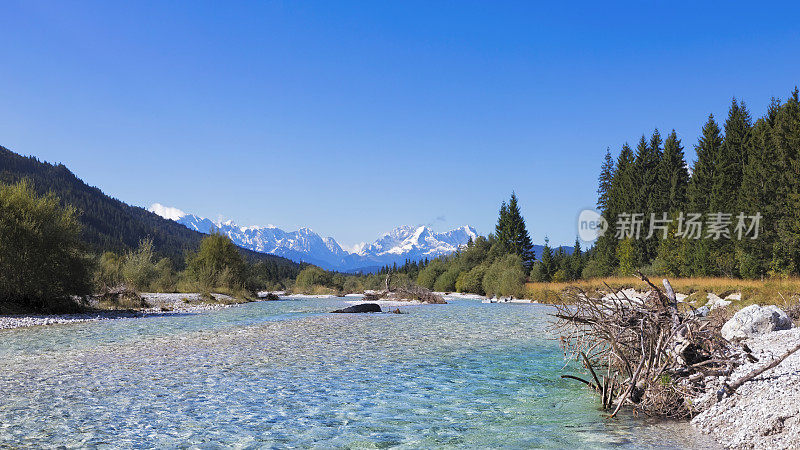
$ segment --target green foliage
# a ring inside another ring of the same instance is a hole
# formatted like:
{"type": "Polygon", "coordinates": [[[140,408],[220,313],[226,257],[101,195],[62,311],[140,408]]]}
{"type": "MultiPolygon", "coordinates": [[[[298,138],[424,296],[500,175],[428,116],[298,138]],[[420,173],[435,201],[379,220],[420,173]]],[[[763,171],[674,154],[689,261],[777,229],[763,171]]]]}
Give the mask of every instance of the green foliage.
{"type": "Polygon", "coordinates": [[[474,267],[468,271],[462,272],[460,273],[456,282],[456,291],[463,293],[473,293],[481,295],[485,294],[483,286],[483,280],[488,269],[488,266],[482,264],[474,267]]]}
{"type": "Polygon", "coordinates": [[[61,206],[58,198],[51,194],[40,196],[35,193],[30,183],[24,181],[13,185],[0,185],[0,304],[15,304],[25,308],[37,310],[48,310],[68,300],[70,295],[85,295],[91,291],[91,266],[80,240],[81,226],[74,208],[61,206]]]}
{"type": "Polygon", "coordinates": [[[529,268],[532,263],[534,258],[533,245],[518,205],[518,199],[515,193],[512,193],[508,204],[502,203],[498,220],[496,227],[496,236],[497,244],[503,252],[516,254],[520,256],[524,264],[529,268]]]}
{"type": "MultiPolygon", "coordinates": [[[[661,274],[676,276],[719,276],[757,278],[767,275],[795,275],[800,273],[800,168],[800,103],[797,87],[784,103],[773,99],[765,115],[753,122],[744,102],[733,99],[724,126],[724,132],[711,114],[703,126],[696,147],[697,157],[689,177],[682,146],[674,130],[668,135],[661,149],[661,137],[657,130],[649,140],[641,137],[634,156],[628,145],[624,145],[615,166],[609,165],[610,155],[605,156],[598,181],[598,206],[613,230],[620,212],[645,212],[643,231],[649,230],[649,213],[701,213],[705,219],[708,213],[732,213],[730,230],[733,235],[739,211],[748,216],[761,213],[758,239],[710,239],[707,235],[697,239],[684,239],[671,230],[667,239],[642,239],[622,243],[610,233],[598,239],[582,272],[582,276],[604,276],[614,273],[629,274],[632,269],[644,267],[661,274]]],[[[540,267],[532,273],[533,278],[547,278],[540,267]]]]}
{"type": "Polygon", "coordinates": [[[451,292],[456,290],[456,282],[460,273],[461,269],[456,266],[451,267],[440,275],[437,278],[434,284],[434,291],[441,292],[451,292]]]}
{"type": "Polygon", "coordinates": [[[177,287],[178,277],[174,269],[173,264],[171,259],[164,257],[159,260],[155,265],[155,277],[151,285],[151,290],[158,292],[174,292],[177,287]]]}
{"type": "Polygon", "coordinates": [[[244,288],[245,262],[235,244],[226,236],[216,233],[207,236],[201,241],[199,250],[187,257],[187,270],[191,277],[198,282],[204,289],[225,288],[231,290],[236,290],[244,288]]]}
{"type": "Polygon", "coordinates": [[[637,260],[638,262],[637,251],[633,239],[628,238],[621,240],[617,248],[617,258],[619,262],[618,273],[623,276],[629,276],[634,273],[638,266],[637,260]]]}
{"type": "Polygon", "coordinates": [[[487,296],[510,296],[521,298],[525,295],[524,291],[525,273],[522,259],[519,255],[513,254],[509,254],[493,263],[488,269],[484,275],[483,284],[484,291],[487,296]]]}
{"type": "Polygon", "coordinates": [[[430,290],[434,290],[434,285],[439,276],[447,270],[443,261],[439,259],[437,259],[430,262],[425,268],[421,270],[417,278],[417,284],[430,290]]]}
{"type": "Polygon", "coordinates": [[[308,266],[300,272],[295,280],[294,286],[294,290],[298,292],[304,291],[317,285],[324,286],[332,284],[333,278],[330,273],[316,266],[308,266]]]}
{"type": "Polygon", "coordinates": [[[151,285],[158,275],[153,259],[154,259],[153,244],[151,239],[146,238],[139,242],[138,249],[128,252],[125,256],[122,263],[122,276],[124,281],[133,289],[139,291],[148,291],[151,285]]]}
{"type": "Polygon", "coordinates": [[[598,188],[597,193],[598,195],[597,208],[604,212],[608,207],[611,196],[611,188],[615,170],[614,161],[611,154],[610,148],[607,148],[598,181],[598,188]]]}
{"type": "Polygon", "coordinates": [[[96,283],[101,289],[105,287],[113,287],[118,285],[123,282],[122,271],[122,258],[118,255],[112,252],[104,252],[100,257],[97,265],[96,276],[96,283]]]}

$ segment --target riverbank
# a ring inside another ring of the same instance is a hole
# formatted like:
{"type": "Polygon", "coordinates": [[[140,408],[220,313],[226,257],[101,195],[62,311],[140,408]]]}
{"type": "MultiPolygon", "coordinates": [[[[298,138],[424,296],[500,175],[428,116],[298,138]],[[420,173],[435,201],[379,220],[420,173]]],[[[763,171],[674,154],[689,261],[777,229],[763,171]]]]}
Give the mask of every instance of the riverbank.
{"type": "MultiPolygon", "coordinates": [[[[701,307],[714,298],[707,295],[712,294],[723,299],[733,294],[739,294],[738,301],[742,307],[751,304],[774,304],[782,307],[794,297],[795,302],[800,294],[800,278],[778,278],[762,280],[749,280],[726,278],[699,277],[695,278],[668,278],[675,291],[687,295],[683,300],[697,307],[701,307]]],[[[609,286],[616,290],[633,289],[639,291],[646,291],[650,288],[640,279],[633,277],[608,277],[566,282],[526,283],[526,298],[532,298],[545,303],[559,303],[563,301],[562,294],[567,288],[576,287],[588,292],[607,291],[609,286]]],[[[660,279],[653,276],[654,281],[660,279]]]]}
{"type": "Polygon", "coordinates": [[[230,307],[244,302],[243,301],[224,294],[211,294],[214,299],[214,302],[198,293],[142,293],[141,296],[150,306],[146,308],[135,310],[110,310],[96,309],[85,312],[68,314],[26,314],[0,315],[0,329],[10,329],[37,326],[125,319],[200,313],[230,307]]]}
{"type": "MultiPolygon", "coordinates": [[[[711,406],[693,419],[691,423],[726,447],[739,449],[790,448],[800,448],[800,353],[795,353],[776,366],[738,388],[734,394],[717,402],[712,401],[723,381],[716,378],[706,378],[706,392],[695,400],[699,404],[710,402],[711,406]]],[[[759,361],[746,363],[738,367],[730,377],[730,382],[734,382],[756,368],[766,364],[797,344],[800,339],[800,327],[787,330],[777,331],[746,340],[745,343],[759,361]]]]}

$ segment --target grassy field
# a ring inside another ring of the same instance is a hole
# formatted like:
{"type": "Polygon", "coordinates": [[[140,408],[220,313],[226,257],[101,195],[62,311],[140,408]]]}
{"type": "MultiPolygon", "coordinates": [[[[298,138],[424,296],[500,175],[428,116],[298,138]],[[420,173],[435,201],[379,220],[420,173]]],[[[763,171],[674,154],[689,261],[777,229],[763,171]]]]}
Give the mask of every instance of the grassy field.
{"type": "MultiPolygon", "coordinates": [[[[726,278],[674,278],[669,280],[675,291],[689,296],[688,300],[696,307],[702,306],[707,300],[707,293],[713,293],[722,298],[734,293],[741,293],[742,299],[735,304],[740,307],[755,303],[763,305],[772,304],[784,307],[797,304],[800,297],[800,278],[777,278],[761,280],[745,280],[726,278]]],[[[563,302],[561,294],[567,287],[576,286],[588,292],[601,291],[608,291],[606,284],[615,289],[633,288],[639,290],[644,290],[648,288],[644,282],[635,277],[610,277],[559,283],[526,283],[527,297],[541,302],[552,303],[559,303],[563,302]]],[[[652,278],[653,282],[660,287],[661,279],[652,278]]]]}

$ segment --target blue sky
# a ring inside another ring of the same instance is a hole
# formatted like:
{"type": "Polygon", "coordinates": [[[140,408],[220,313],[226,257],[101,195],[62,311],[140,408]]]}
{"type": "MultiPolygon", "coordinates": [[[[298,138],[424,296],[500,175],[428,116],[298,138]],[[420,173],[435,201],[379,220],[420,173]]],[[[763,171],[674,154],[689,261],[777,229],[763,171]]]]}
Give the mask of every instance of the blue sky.
{"type": "Polygon", "coordinates": [[[606,146],[615,151],[626,141],[635,142],[643,132],[678,130],[691,161],[699,129],[710,112],[723,120],[732,96],[745,99],[754,116],[762,115],[771,96],[785,98],[800,76],[800,7],[796,1],[755,6],[752,2],[427,2],[104,2],[46,2],[4,1],[0,13],[4,38],[0,48],[0,145],[53,162],[63,162],[84,180],[129,203],[146,207],[155,201],[203,216],[232,218],[241,224],[271,224],[290,230],[306,225],[347,245],[370,240],[400,224],[432,224],[436,231],[471,223],[483,234],[492,231],[500,201],[516,190],[534,242],[572,243],[578,210],[594,204],[597,174],[606,146]]]}

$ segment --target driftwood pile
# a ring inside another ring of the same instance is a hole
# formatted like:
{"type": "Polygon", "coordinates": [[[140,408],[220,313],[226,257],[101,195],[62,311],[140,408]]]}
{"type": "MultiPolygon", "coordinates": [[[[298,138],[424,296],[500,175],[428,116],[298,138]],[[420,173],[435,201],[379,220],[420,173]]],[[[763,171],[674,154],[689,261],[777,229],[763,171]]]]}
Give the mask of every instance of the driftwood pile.
{"type": "Polygon", "coordinates": [[[426,288],[413,283],[406,283],[391,290],[390,286],[391,272],[386,275],[384,286],[384,290],[380,291],[364,292],[364,301],[390,300],[393,301],[418,301],[423,303],[438,304],[445,304],[447,303],[442,296],[434,293],[426,288]]]}
{"type": "MultiPolygon", "coordinates": [[[[591,375],[590,379],[569,375],[561,376],[582,382],[600,394],[603,408],[612,411],[611,418],[615,416],[623,406],[629,405],[636,411],[655,416],[675,418],[688,418],[698,412],[690,400],[706,389],[704,383],[707,376],[729,376],[735,368],[746,361],[757,362],[745,346],[739,346],[724,340],[711,322],[696,316],[690,311],[679,311],[675,294],[668,280],[663,280],[664,290],[660,289],[639,272],[640,278],[652,288],[645,300],[628,298],[625,294],[606,285],[611,293],[606,295],[594,294],[575,288],[566,293],[565,304],[558,306],[556,327],[566,356],[579,359],[591,375]]],[[[725,384],[718,397],[732,394],[738,386],[777,364],[792,352],[786,354],[731,384],[725,384]]]]}

